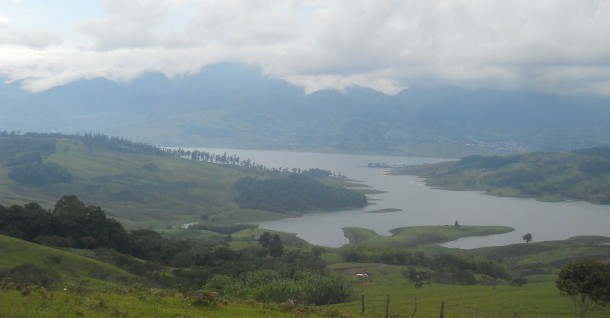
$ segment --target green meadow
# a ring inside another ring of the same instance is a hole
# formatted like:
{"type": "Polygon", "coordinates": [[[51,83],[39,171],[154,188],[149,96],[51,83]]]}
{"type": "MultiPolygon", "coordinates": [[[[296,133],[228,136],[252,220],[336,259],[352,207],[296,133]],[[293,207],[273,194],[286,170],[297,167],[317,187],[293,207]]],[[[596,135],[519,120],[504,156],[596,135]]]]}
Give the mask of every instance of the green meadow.
{"type": "MultiPolygon", "coordinates": [[[[355,283],[356,297],[354,301],[333,306],[339,311],[354,317],[359,317],[361,312],[361,296],[364,295],[365,303],[365,317],[384,317],[386,309],[386,296],[390,295],[389,312],[391,317],[439,317],[441,302],[445,302],[444,309],[445,317],[465,318],[470,317],[502,317],[511,318],[515,312],[518,317],[544,318],[553,317],[574,317],[570,297],[560,295],[553,281],[547,281],[539,283],[532,283],[517,287],[502,283],[497,285],[495,289],[490,285],[477,285],[465,286],[454,284],[447,284],[429,283],[420,288],[416,288],[403,274],[405,267],[380,264],[366,264],[340,263],[329,266],[337,271],[346,273],[366,272],[369,276],[355,283]]],[[[608,317],[610,313],[610,308],[603,308],[587,316],[597,318],[608,317]]]]}
{"type": "MultiPolygon", "coordinates": [[[[104,262],[95,259],[91,257],[80,255],[69,251],[52,248],[2,235],[0,235],[0,269],[7,269],[24,264],[29,264],[50,271],[52,276],[59,276],[55,279],[67,285],[78,285],[85,281],[90,285],[101,287],[104,286],[113,286],[117,284],[123,284],[137,280],[137,276],[124,270],[104,262]]],[[[64,286],[54,286],[58,288],[64,286]]]]}

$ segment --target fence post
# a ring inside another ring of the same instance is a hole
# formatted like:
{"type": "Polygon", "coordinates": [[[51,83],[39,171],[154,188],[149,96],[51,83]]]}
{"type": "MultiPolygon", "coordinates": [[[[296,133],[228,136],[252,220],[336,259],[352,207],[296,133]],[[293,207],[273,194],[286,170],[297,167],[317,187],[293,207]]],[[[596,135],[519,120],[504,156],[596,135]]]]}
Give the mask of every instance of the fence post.
{"type": "Polygon", "coordinates": [[[414,305],[414,309],[412,314],[411,317],[414,317],[417,311],[418,305],[417,297],[414,297],[415,302],[414,305]]]}
{"type": "Polygon", "coordinates": [[[445,302],[443,301],[441,302],[440,313],[440,318],[444,318],[444,308],[445,302]]]}
{"type": "Polygon", "coordinates": [[[389,318],[389,310],[390,296],[388,293],[386,296],[386,307],[385,318],[389,318]]]}
{"type": "Polygon", "coordinates": [[[363,293],[361,296],[361,315],[364,315],[365,311],[365,296],[363,293]]]}

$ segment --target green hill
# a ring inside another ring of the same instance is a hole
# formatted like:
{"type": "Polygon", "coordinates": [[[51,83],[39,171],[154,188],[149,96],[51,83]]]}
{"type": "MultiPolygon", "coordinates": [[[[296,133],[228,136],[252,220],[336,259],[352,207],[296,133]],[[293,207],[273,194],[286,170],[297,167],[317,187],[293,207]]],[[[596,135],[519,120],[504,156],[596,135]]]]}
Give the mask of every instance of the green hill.
{"type": "Polygon", "coordinates": [[[136,279],[136,276],[126,271],[109,264],[91,258],[66,251],[37,244],[6,236],[0,234],[0,270],[8,271],[13,268],[26,264],[33,265],[35,271],[44,272],[52,277],[55,281],[64,285],[80,285],[84,280],[95,285],[123,284],[136,279]]]}
{"type": "Polygon", "coordinates": [[[566,153],[534,153],[506,156],[470,156],[457,161],[400,168],[395,169],[393,173],[398,174],[413,174],[426,178],[426,183],[430,186],[453,190],[470,190],[485,191],[489,194],[500,196],[529,197],[547,201],[575,200],[586,201],[597,204],[610,204],[610,147],[604,147],[580,150],[566,153]]]}
{"type": "MultiPolygon", "coordinates": [[[[269,211],[259,208],[242,207],[236,203],[235,182],[251,176],[267,178],[270,174],[266,168],[244,161],[244,165],[218,164],[180,158],[193,155],[188,153],[169,156],[156,147],[107,137],[28,134],[24,135],[0,135],[0,203],[4,205],[38,202],[45,207],[51,207],[55,200],[63,195],[74,194],[89,204],[103,206],[108,214],[118,219],[129,228],[142,227],[166,228],[170,225],[195,222],[228,223],[264,220],[284,217],[288,211],[269,211]]],[[[227,164],[236,158],[223,156],[217,159],[227,164]]]]}
{"type": "Polygon", "coordinates": [[[5,236],[0,235],[0,317],[23,318],[40,317],[210,317],[293,317],[301,311],[307,312],[309,317],[322,317],[321,311],[297,306],[286,308],[276,305],[225,299],[213,293],[195,291],[182,293],[171,289],[150,288],[140,283],[143,279],[114,266],[76,253],[93,253],[83,250],[74,250],[66,251],[48,247],[5,236]]]}

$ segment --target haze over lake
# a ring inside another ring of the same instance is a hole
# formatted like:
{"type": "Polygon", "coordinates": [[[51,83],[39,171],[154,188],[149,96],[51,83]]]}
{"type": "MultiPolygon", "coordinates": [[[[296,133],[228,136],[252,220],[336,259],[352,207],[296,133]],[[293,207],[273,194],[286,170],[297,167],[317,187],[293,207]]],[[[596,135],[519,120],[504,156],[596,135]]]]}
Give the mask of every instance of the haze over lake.
{"type": "Polygon", "coordinates": [[[243,159],[247,158],[271,168],[319,168],[341,173],[374,189],[386,192],[367,196],[371,205],[360,209],[313,213],[307,213],[301,217],[259,223],[262,228],[293,233],[313,244],[336,247],[349,243],[340,229],[346,227],[359,227],[371,229],[382,235],[390,235],[389,230],[400,227],[427,225],[452,225],[456,220],[463,225],[505,225],[516,229],[510,233],[481,237],[466,238],[444,244],[449,247],[471,248],[522,243],[522,235],[531,232],[534,241],[560,240],[579,235],[610,235],[610,206],[596,205],[585,202],[564,202],[556,203],[542,202],[531,199],[495,197],[476,192],[439,190],[425,186],[422,180],[414,176],[389,176],[384,169],[367,168],[367,164],[379,162],[398,165],[409,165],[442,161],[447,159],[431,158],[364,155],[329,154],[296,152],[203,148],[207,152],[235,154],[243,159]],[[380,213],[364,213],[387,208],[402,209],[398,212],[380,213]]]}

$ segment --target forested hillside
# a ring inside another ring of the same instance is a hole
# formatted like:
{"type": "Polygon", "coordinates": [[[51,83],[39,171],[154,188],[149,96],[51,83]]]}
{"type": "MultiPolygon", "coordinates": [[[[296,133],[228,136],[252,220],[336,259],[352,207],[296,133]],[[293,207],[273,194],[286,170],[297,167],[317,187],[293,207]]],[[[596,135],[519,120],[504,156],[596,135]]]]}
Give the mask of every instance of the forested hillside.
{"type": "Polygon", "coordinates": [[[285,217],[286,213],[298,214],[313,209],[335,209],[341,207],[360,206],[367,203],[365,196],[351,190],[323,184],[326,179],[335,179],[334,184],[343,184],[343,176],[333,172],[317,169],[305,170],[267,168],[248,159],[229,154],[212,154],[204,151],[177,149],[163,149],[146,144],[98,134],[72,135],[50,134],[20,134],[4,132],[0,134],[0,180],[0,198],[4,204],[22,204],[35,201],[46,207],[50,207],[58,196],[73,194],[92,204],[105,206],[109,214],[121,220],[129,227],[145,225],[160,228],[194,222],[215,223],[247,222],[285,217]],[[251,177],[278,180],[290,175],[297,176],[310,186],[305,193],[299,187],[273,188],[262,188],[267,205],[245,204],[241,201],[234,185],[243,184],[251,177]],[[293,205],[283,205],[285,196],[298,201],[307,197],[307,204],[293,205]],[[311,193],[323,194],[327,196],[312,197],[311,193]],[[340,197],[353,199],[334,200],[340,197]]]}
{"type": "Polygon", "coordinates": [[[469,156],[458,161],[393,169],[394,174],[415,174],[426,178],[426,183],[431,186],[455,190],[474,190],[485,191],[491,195],[507,196],[530,197],[548,201],[569,200],[578,200],[587,201],[598,204],[610,204],[610,147],[598,147],[563,153],[532,153],[508,156],[469,156]]]}

